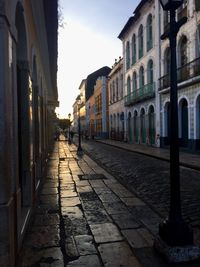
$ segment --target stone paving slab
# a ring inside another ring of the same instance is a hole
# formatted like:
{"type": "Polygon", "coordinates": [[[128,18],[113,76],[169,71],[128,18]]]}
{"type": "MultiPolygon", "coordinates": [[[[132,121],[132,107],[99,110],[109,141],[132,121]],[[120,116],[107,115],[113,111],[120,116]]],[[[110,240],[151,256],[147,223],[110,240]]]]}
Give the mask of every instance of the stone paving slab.
{"type": "Polygon", "coordinates": [[[102,203],[99,199],[94,200],[90,201],[84,200],[82,201],[82,205],[84,210],[92,210],[90,211],[96,210],[100,210],[104,209],[104,207],[102,203]]]}
{"type": "Polygon", "coordinates": [[[122,235],[120,233],[116,226],[112,223],[105,223],[101,224],[98,224],[90,225],[90,229],[91,229],[93,236],[94,234],[94,238],[96,242],[97,243],[102,243],[109,242],[120,241],[124,239],[122,235]]]}
{"type": "Polygon", "coordinates": [[[138,198],[134,197],[123,197],[121,198],[120,198],[124,203],[126,206],[143,206],[146,204],[138,198]]]}
{"type": "Polygon", "coordinates": [[[64,198],[61,198],[61,207],[73,207],[81,204],[79,197],[68,197],[64,198]]]}
{"type": "Polygon", "coordinates": [[[128,212],[128,210],[126,206],[121,202],[104,202],[104,206],[106,210],[109,215],[116,214],[122,214],[128,212]]]}
{"type": "Polygon", "coordinates": [[[94,240],[92,235],[78,235],[80,236],[75,236],[74,238],[76,243],[77,249],[80,255],[90,255],[97,254],[97,251],[94,244],[94,240]]]}
{"type": "Polygon", "coordinates": [[[61,198],[74,197],[78,196],[77,195],[77,192],[73,190],[67,189],[69,190],[61,190],[60,193],[61,198]]]}
{"type": "Polygon", "coordinates": [[[88,185],[89,186],[77,186],[77,191],[78,193],[87,192],[93,192],[93,191],[92,187],[88,185]]]}
{"type": "Polygon", "coordinates": [[[89,233],[89,227],[85,218],[70,218],[67,216],[63,216],[63,220],[65,229],[65,232],[66,236],[86,235],[90,234],[89,233]]]}
{"type": "Polygon", "coordinates": [[[68,258],[73,259],[71,260],[77,259],[80,255],[77,249],[77,248],[74,237],[72,236],[68,237],[67,237],[65,241],[65,250],[68,258]]]}
{"type": "Polygon", "coordinates": [[[103,262],[105,267],[141,267],[140,263],[138,261],[131,250],[127,243],[123,242],[115,242],[117,243],[102,244],[100,245],[98,249],[99,249],[103,262]]]}
{"type": "Polygon", "coordinates": [[[119,200],[119,199],[115,194],[111,193],[101,193],[100,195],[99,193],[99,198],[100,198],[102,202],[112,202],[112,203],[120,201],[119,200]]]}
{"type": "Polygon", "coordinates": [[[31,267],[36,266],[47,267],[63,267],[63,255],[60,249],[61,248],[55,247],[51,248],[37,250],[34,250],[34,254],[32,250],[33,249],[27,248],[22,252],[21,259],[17,266],[18,267],[31,267]]]}
{"type": "Polygon", "coordinates": [[[59,225],[60,221],[59,215],[58,214],[54,214],[44,213],[42,214],[38,214],[34,219],[33,226],[42,226],[55,225],[59,225]]]}
{"type": "Polygon", "coordinates": [[[31,228],[27,234],[27,237],[25,241],[25,246],[33,248],[41,249],[42,248],[47,248],[55,246],[59,247],[60,235],[60,230],[58,225],[50,225],[46,226],[36,226],[31,228]]]}
{"type": "Polygon", "coordinates": [[[128,213],[124,213],[116,214],[111,215],[113,220],[118,227],[122,230],[122,229],[126,229],[139,228],[141,226],[131,214],[127,212],[128,213]]]}
{"type": "Polygon", "coordinates": [[[96,210],[86,210],[85,213],[86,218],[88,223],[90,224],[88,225],[103,223],[101,224],[111,222],[111,218],[108,215],[104,209],[96,209],[98,210],[94,209],[96,210]]]}
{"type": "Polygon", "coordinates": [[[149,233],[147,229],[143,228],[137,228],[139,229],[134,229],[122,230],[122,234],[124,235],[131,246],[133,248],[137,248],[152,247],[153,245],[154,240],[153,236],[149,233]]]}
{"type": "Polygon", "coordinates": [[[51,188],[43,188],[43,190],[41,192],[42,195],[47,195],[58,194],[58,188],[57,187],[53,187],[51,188]]]}
{"type": "Polygon", "coordinates": [[[99,180],[90,180],[89,182],[93,188],[101,188],[106,187],[105,183],[103,182],[105,181],[99,180]]]}
{"type": "Polygon", "coordinates": [[[84,256],[78,257],[80,258],[76,260],[68,263],[66,266],[67,267],[72,267],[70,266],[77,267],[100,267],[104,266],[102,265],[100,260],[98,256],[96,255],[88,255],[84,256]]]}

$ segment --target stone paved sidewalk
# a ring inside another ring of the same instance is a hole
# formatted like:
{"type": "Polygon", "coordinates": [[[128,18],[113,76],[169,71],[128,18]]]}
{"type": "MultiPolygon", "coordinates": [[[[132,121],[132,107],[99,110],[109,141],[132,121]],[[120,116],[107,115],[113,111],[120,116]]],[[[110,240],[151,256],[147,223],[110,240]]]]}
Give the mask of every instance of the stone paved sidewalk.
{"type": "MultiPolygon", "coordinates": [[[[173,266],[165,263],[153,249],[153,241],[157,231],[161,218],[154,212],[143,202],[123,186],[113,177],[86,155],[77,156],[75,145],[68,146],[67,142],[61,141],[56,143],[53,151],[49,159],[47,173],[43,183],[40,198],[32,221],[25,239],[19,261],[18,267],[51,267],[71,266],[80,267],[97,267],[101,266],[112,267],[158,267],[173,266]]],[[[188,266],[197,267],[199,263],[186,265],[188,266]]]]}

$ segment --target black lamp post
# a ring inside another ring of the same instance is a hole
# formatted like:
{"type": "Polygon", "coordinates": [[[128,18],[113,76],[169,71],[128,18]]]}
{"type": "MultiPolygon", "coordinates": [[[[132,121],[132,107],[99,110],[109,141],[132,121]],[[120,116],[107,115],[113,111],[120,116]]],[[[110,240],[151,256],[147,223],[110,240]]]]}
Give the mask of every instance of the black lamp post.
{"type": "Polygon", "coordinates": [[[161,39],[169,38],[170,44],[171,55],[170,78],[170,101],[171,105],[170,114],[170,206],[169,215],[167,219],[159,225],[159,235],[162,240],[169,246],[182,246],[189,245],[193,244],[193,233],[182,217],[181,207],[180,188],[180,180],[179,157],[179,150],[178,127],[178,114],[177,91],[177,73],[176,50],[176,40],[177,34],[180,28],[187,20],[187,18],[182,18],[180,21],[176,22],[176,10],[183,2],[183,0],[159,0],[164,10],[169,11],[170,15],[170,26],[169,31],[165,32],[161,37],[161,39]]]}
{"type": "Polygon", "coordinates": [[[78,143],[77,154],[81,154],[82,153],[81,140],[81,130],[80,115],[81,100],[81,96],[80,95],[75,99],[77,100],[78,114],[78,143]]]}
{"type": "Polygon", "coordinates": [[[71,144],[70,130],[70,126],[71,122],[70,123],[71,113],[69,113],[68,116],[69,123],[68,132],[68,143],[71,144]]]}

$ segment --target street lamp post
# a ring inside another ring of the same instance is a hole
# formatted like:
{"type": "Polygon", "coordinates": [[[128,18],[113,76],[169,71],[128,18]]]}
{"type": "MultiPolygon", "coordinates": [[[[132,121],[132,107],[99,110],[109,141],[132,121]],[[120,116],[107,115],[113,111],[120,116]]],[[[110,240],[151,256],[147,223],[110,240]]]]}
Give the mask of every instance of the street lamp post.
{"type": "MultiPolygon", "coordinates": [[[[193,245],[193,232],[187,224],[183,219],[181,209],[180,186],[179,152],[178,125],[178,115],[177,92],[177,73],[176,50],[176,40],[177,34],[180,28],[187,20],[187,18],[182,18],[180,21],[176,22],[176,10],[183,2],[183,0],[160,0],[163,9],[169,11],[170,15],[170,26],[169,31],[164,33],[161,37],[161,39],[169,38],[171,54],[170,79],[170,147],[170,206],[169,215],[167,219],[159,225],[159,242],[158,239],[155,243],[156,248],[162,253],[163,245],[166,245],[165,250],[166,253],[166,247],[174,247],[189,246],[193,245]],[[160,241],[162,244],[161,246],[160,241]]],[[[176,262],[181,261],[181,256],[177,255],[178,259],[169,253],[172,251],[176,254],[173,250],[168,250],[167,254],[168,260],[176,262]]],[[[183,252],[180,248],[180,252],[183,254],[183,261],[188,261],[193,257],[187,259],[186,251],[183,252]]]]}
{"type": "Polygon", "coordinates": [[[80,115],[80,111],[81,99],[80,95],[79,95],[76,100],[77,100],[78,112],[78,143],[77,154],[81,154],[82,153],[81,140],[81,130],[80,115]]]}

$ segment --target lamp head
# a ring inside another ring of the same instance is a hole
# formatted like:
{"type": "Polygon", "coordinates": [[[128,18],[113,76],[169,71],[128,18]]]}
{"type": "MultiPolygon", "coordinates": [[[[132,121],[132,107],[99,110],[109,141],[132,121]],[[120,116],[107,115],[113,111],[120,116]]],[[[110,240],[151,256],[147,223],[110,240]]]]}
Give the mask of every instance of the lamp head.
{"type": "Polygon", "coordinates": [[[181,6],[183,4],[184,0],[159,0],[161,5],[162,5],[163,9],[166,10],[174,10],[181,6]]]}

